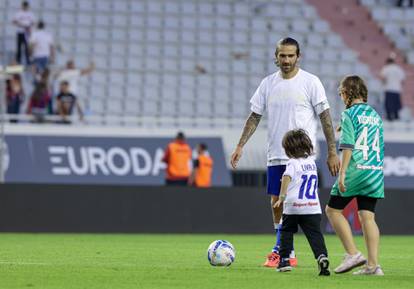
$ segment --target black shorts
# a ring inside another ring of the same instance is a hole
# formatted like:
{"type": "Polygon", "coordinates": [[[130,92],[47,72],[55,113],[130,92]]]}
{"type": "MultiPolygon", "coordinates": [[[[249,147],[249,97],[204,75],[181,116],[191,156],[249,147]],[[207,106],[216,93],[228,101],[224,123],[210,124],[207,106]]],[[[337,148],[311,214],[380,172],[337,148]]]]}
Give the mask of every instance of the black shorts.
{"type": "Polygon", "coordinates": [[[328,204],[329,207],[335,209],[342,210],[355,198],[357,199],[358,211],[363,210],[371,211],[371,212],[375,213],[375,209],[376,205],[378,199],[376,198],[361,196],[344,197],[340,196],[335,196],[331,195],[328,204]]]}

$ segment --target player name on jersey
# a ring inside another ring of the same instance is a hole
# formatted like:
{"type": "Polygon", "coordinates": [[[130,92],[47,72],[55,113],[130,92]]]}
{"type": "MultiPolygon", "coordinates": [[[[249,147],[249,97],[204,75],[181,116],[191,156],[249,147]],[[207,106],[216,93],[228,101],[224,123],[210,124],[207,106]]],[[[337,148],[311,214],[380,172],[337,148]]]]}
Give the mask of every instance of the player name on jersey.
{"type": "Polygon", "coordinates": [[[380,119],[378,117],[370,116],[361,115],[357,115],[358,121],[359,124],[363,124],[376,125],[378,126],[380,122],[380,119]]]}

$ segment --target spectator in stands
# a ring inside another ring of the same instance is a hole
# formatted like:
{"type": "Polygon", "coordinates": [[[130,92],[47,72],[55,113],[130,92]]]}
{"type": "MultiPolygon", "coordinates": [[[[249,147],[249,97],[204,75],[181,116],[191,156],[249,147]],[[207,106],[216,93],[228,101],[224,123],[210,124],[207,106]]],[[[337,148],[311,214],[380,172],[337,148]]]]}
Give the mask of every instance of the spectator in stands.
{"type": "Polygon", "coordinates": [[[45,30],[45,24],[43,21],[39,21],[37,26],[37,30],[33,32],[30,38],[30,48],[33,59],[33,67],[35,75],[40,74],[52,63],[54,62],[55,54],[54,41],[51,33],[45,30]]]}
{"type": "Polygon", "coordinates": [[[168,145],[165,151],[162,161],[167,164],[166,175],[166,185],[187,186],[189,179],[191,171],[190,167],[192,155],[192,152],[190,147],[186,142],[185,136],[183,132],[178,132],[176,138],[170,143],[168,145]]]}
{"type": "Polygon", "coordinates": [[[189,180],[189,185],[192,186],[201,187],[199,188],[205,187],[203,188],[211,187],[211,179],[213,167],[213,160],[209,155],[207,151],[207,145],[203,143],[197,144],[197,152],[198,156],[193,162],[193,170],[189,180]]]}
{"type": "Polygon", "coordinates": [[[399,65],[395,63],[395,55],[391,54],[386,61],[385,65],[382,69],[380,73],[381,78],[384,83],[385,93],[385,104],[386,116],[387,120],[391,121],[399,119],[399,112],[402,107],[401,102],[401,98],[402,84],[405,78],[405,74],[403,69],[399,65]]]}
{"type": "MultiPolygon", "coordinates": [[[[24,100],[25,95],[21,79],[21,77],[19,74],[15,74],[9,79],[7,79],[6,84],[6,95],[7,113],[10,114],[19,114],[20,111],[20,107],[24,100]]],[[[17,120],[13,119],[12,118],[11,122],[17,122],[17,120]]]]}
{"type": "Polygon", "coordinates": [[[52,112],[51,107],[51,101],[50,92],[45,84],[41,82],[37,83],[31,96],[28,107],[27,112],[28,114],[32,114],[35,118],[34,122],[44,122],[44,117],[52,112]]]}
{"type": "Polygon", "coordinates": [[[65,68],[60,70],[56,75],[56,79],[59,84],[63,81],[67,81],[69,84],[69,91],[75,95],[78,95],[78,83],[81,76],[87,75],[93,72],[95,68],[95,66],[94,62],[91,62],[88,67],[81,69],[76,68],[74,60],[68,60],[65,68]]]}
{"type": "Polygon", "coordinates": [[[62,117],[62,122],[65,123],[70,123],[70,120],[68,118],[72,113],[75,105],[78,111],[80,121],[81,120],[83,119],[83,112],[79,104],[75,95],[69,91],[69,83],[66,81],[62,81],[60,85],[60,89],[59,93],[56,98],[57,98],[57,110],[58,114],[62,117]]]}
{"type": "Polygon", "coordinates": [[[14,15],[13,19],[13,23],[17,28],[17,33],[16,37],[17,43],[16,56],[16,60],[19,64],[23,63],[21,62],[22,54],[22,50],[24,51],[26,60],[26,64],[30,65],[30,59],[28,42],[29,36],[30,38],[31,31],[35,23],[35,18],[34,14],[30,10],[29,2],[25,1],[21,4],[21,9],[14,15]]]}
{"type": "MultiPolygon", "coordinates": [[[[405,0],[397,0],[397,6],[399,7],[403,7],[405,0]]],[[[408,3],[408,7],[413,7],[414,2],[413,0],[409,0],[408,3]]]]}

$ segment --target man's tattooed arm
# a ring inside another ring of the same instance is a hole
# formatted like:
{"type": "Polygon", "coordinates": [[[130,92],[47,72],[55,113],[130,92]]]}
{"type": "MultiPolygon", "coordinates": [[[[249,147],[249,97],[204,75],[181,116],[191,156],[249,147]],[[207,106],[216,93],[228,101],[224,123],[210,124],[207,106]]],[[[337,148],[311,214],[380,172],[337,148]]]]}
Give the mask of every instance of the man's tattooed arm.
{"type": "Polygon", "coordinates": [[[247,119],[241,136],[238,145],[239,147],[243,147],[247,142],[251,136],[252,136],[256,129],[261,119],[261,115],[260,115],[256,113],[252,112],[247,119]]]}
{"type": "Polygon", "coordinates": [[[327,109],[320,113],[319,115],[322,127],[324,133],[328,148],[328,154],[336,154],[336,145],[335,138],[332,121],[329,109],[327,109]]]}

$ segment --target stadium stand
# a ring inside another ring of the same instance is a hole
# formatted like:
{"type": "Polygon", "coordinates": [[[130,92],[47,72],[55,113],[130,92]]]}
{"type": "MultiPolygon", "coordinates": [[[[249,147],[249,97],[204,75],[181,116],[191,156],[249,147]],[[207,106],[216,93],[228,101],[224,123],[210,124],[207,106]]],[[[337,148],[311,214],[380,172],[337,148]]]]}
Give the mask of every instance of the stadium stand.
{"type": "MultiPolygon", "coordinates": [[[[92,76],[84,78],[81,82],[83,102],[87,113],[92,116],[137,117],[205,118],[207,121],[193,122],[203,126],[215,126],[219,120],[220,125],[239,126],[247,116],[250,98],[262,78],[275,70],[273,62],[275,43],[282,37],[289,35],[301,42],[303,54],[301,66],[319,76],[324,84],[336,119],[343,106],[338,100],[336,89],[338,82],[345,73],[359,73],[367,80],[373,96],[372,101],[377,105],[381,90],[378,79],[370,71],[367,66],[358,60],[358,54],[346,46],[339,35],[332,31],[328,23],[319,17],[314,7],[303,0],[285,1],[211,1],[207,2],[191,1],[148,1],[97,1],[93,0],[67,1],[37,0],[30,3],[38,19],[43,19],[61,47],[56,66],[62,67],[68,58],[74,58],[79,67],[86,66],[92,58],[98,67],[92,76]]],[[[19,6],[19,1],[0,0],[3,13],[2,31],[5,36],[1,44],[2,55],[9,60],[13,57],[15,48],[14,31],[10,17],[19,6]]]]}

